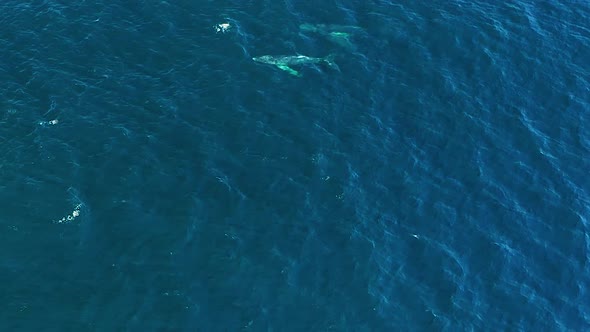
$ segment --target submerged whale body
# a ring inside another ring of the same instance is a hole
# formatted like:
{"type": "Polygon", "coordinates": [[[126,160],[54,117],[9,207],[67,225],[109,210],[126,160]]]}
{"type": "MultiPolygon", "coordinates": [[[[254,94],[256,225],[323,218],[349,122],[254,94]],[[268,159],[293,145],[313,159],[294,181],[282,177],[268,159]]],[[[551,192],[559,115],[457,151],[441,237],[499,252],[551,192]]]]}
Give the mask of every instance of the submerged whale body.
{"type": "Polygon", "coordinates": [[[335,32],[353,33],[357,32],[361,32],[364,30],[357,26],[344,25],[324,24],[315,24],[305,23],[300,25],[300,29],[303,31],[307,31],[324,33],[335,32]]]}
{"type": "Polygon", "coordinates": [[[283,70],[295,76],[301,76],[301,74],[296,70],[290,67],[299,65],[314,64],[324,63],[333,68],[338,69],[337,65],[333,61],[333,55],[328,56],[323,58],[311,57],[303,55],[280,55],[276,56],[270,55],[262,55],[264,56],[256,57],[252,58],[252,60],[262,63],[274,65],[283,70]]]}
{"type": "Polygon", "coordinates": [[[362,28],[355,26],[340,25],[324,24],[314,24],[307,23],[299,25],[300,30],[306,32],[311,32],[316,33],[326,38],[332,42],[350,50],[354,50],[355,48],[354,44],[350,40],[353,34],[362,32],[364,30],[362,28]]]}

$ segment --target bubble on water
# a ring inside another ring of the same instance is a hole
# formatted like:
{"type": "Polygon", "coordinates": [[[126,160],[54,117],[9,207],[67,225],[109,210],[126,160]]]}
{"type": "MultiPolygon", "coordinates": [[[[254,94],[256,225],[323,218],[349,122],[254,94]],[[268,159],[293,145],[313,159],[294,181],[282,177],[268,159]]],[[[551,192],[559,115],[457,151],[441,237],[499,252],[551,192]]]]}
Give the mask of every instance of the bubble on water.
{"type": "Polygon", "coordinates": [[[39,125],[45,126],[50,125],[55,125],[59,123],[59,120],[55,119],[48,121],[43,121],[39,122],[39,125]]]}
{"type": "Polygon", "coordinates": [[[57,223],[61,223],[70,222],[74,220],[76,218],[80,216],[80,212],[81,204],[77,204],[79,205],[76,205],[73,211],[68,215],[64,217],[57,221],[57,223]]]}

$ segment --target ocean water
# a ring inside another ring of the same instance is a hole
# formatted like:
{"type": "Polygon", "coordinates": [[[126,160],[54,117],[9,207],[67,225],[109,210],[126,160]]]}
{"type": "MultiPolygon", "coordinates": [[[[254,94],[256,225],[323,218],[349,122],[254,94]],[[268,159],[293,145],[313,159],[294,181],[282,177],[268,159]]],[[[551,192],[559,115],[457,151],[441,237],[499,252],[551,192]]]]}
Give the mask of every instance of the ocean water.
{"type": "Polygon", "coordinates": [[[0,331],[590,331],[590,3],[575,0],[443,1],[77,1],[6,1],[0,5],[0,218],[0,331]],[[335,67],[324,62],[291,66],[300,76],[251,58],[264,55],[302,55],[334,59],[335,67]],[[224,33],[213,28],[224,21],[231,25],[224,33]]]}

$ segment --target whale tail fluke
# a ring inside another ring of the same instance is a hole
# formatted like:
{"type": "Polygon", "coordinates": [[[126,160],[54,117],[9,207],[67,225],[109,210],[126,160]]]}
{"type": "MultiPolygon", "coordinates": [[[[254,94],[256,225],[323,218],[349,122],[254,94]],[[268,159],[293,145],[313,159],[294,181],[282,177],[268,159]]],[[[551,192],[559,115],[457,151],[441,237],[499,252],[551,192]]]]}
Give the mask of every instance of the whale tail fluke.
{"type": "Polygon", "coordinates": [[[326,64],[331,68],[336,69],[334,70],[340,71],[340,69],[336,63],[334,62],[335,54],[330,54],[323,59],[326,64]]]}

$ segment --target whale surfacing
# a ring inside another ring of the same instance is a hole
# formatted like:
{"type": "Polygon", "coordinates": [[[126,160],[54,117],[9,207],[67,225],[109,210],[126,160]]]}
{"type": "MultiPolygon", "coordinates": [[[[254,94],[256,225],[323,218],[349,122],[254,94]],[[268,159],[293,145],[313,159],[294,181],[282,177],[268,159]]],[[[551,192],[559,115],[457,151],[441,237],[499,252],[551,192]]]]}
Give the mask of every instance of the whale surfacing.
{"type": "Polygon", "coordinates": [[[275,65],[280,69],[286,71],[291,74],[295,76],[301,76],[301,74],[296,70],[290,67],[299,65],[314,64],[324,63],[333,68],[338,69],[338,67],[333,61],[333,55],[328,56],[323,58],[311,57],[303,55],[280,55],[276,56],[270,55],[262,55],[264,56],[256,57],[252,58],[254,61],[267,64],[275,65]]]}

